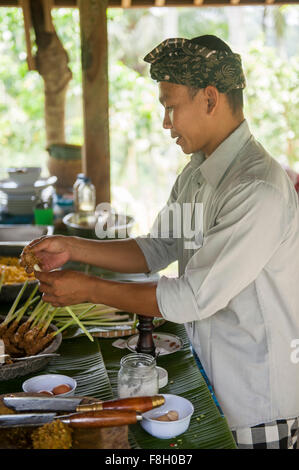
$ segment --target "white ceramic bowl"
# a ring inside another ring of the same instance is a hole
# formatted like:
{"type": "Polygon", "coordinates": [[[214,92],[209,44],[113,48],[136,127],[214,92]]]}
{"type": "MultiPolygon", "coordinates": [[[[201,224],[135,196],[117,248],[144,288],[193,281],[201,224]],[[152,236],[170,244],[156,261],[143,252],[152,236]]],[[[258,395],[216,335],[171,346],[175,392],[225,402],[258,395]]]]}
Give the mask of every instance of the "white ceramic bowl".
{"type": "Polygon", "coordinates": [[[167,439],[175,437],[185,432],[189,426],[191,417],[194,411],[194,407],[190,401],[180,396],[168,394],[163,394],[166,402],[161,406],[142,414],[143,418],[140,423],[144,430],[156,437],[162,439],[167,439]],[[172,410],[178,411],[179,419],[175,421],[158,421],[154,419],[172,410]]]}
{"type": "Polygon", "coordinates": [[[43,375],[35,376],[25,381],[22,385],[23,391],[27,393],[39,393],[42,391],[52,392],[53,388],[59,385],[65,384],[70,386],[71,390],[65,393],[57,395],[52,395],[55,396],[63,397],[75,395],[74,394],[77,384],[77,382],[72,378],[64,375],[56,374],[45,374],[43,375]]]}
{"type": "Polygon", "coordinates": [[[8,168],[7,173],[8,171],[9,178],[17,184],[22,186],[31,185],[37,181],[40,176],[41,172],[41,167],[23,167],[17,168],[8,168]]]}

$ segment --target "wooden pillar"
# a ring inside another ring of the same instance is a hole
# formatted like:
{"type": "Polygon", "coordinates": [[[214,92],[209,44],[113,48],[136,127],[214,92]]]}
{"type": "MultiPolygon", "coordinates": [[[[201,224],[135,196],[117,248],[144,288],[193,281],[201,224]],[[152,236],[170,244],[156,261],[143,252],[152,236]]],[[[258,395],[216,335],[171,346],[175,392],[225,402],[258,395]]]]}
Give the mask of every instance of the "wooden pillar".
{"type": "Polygon", "coordinates": [[[83,100],[84,134],[84,142],[82,156],[83,160],[82,164],[82,168],[85,174],[90,177],[96,188],[97,204],[101,202],[110,202],[110,162],[109,139],[109,116],[108,85],[108,72],[107,21],[106,12],[108,0],[78,0],[78,4],[80,15],[81,44],[83,100]]]}

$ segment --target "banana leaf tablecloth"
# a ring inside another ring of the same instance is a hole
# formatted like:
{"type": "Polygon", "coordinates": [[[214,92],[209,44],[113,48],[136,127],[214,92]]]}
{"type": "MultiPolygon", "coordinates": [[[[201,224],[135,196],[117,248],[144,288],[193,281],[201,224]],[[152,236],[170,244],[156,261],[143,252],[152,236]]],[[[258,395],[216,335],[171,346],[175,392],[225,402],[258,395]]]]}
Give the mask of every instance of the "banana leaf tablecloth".
{"type": "MultiPolygon", "coordinates": [[[[155,333],[161,332],[175,334],[183,340],[183,348],[175,353],[158,357],[156,364],[168,370],[168,384],[159,392],[180,395],[190,400],[195,410],[191,420],[189,429],[181,435],[175,438],[163,440],[155,438],[144,431],[139,424],[131,425],[129,429],[129,437],[130,445],[134,449],[235,449],[236,445],[225,418],[221,413],[203,376],[196,362],[183,326],[168,322],[156,329],[155,333]]],[[[123,355],[130,353],[129,349],[120,349],[111,345],[116,339],[102,338],[95,338],[93,343],[85,336],[68,339],[64,339],[59,350],[61,356],[51,360],[46,368],[36,373],[8,381],[0,382],[0,394],[22,391],[22,383],[31,376],[47,373],[58,373],[68,375],[76,379],[78,384],[75,395],[90,396],[105,400],[117,397],[117,376],[120,365],[120,360],[123,355]]]]}

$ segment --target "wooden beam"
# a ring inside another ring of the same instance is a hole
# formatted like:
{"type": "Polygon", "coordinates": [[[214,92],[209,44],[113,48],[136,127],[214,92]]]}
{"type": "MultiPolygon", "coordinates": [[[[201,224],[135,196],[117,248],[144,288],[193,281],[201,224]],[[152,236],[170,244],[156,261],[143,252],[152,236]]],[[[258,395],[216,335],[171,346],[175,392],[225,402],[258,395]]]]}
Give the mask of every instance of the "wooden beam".
{"type": "Polygon", "coordinates": [[[195,6],[202,6],[204,2],[204,0],[194,0],[194,2],[193,2],[195,6]]]}
{"type": "Polygon", "coordinates": [[[107,5],[107,0],[96,1],[92,0],[78,0],[78,4],[80,15],[81,47],[82,55],[83,116],[84,124],[84,136],[82,169],[86,175],[90,177],[96,189],[96,198],[97,204],[103,202],[110,202],[110,160],[109,137],[109,115],[108,108],[109,104],[108,95],[108,62],[107,17],[106,13],[107,5]]]}
{"type": "Polygon", "coordinates": [[[230,3],[233,5],[238,5],[240,2],[240,0],[230,0],[230,3]]]}
{"type": "Polygon", "coordinates": [[[121,7],[125,9],[131,7],[131,0],[121,0],[121,7]]]}
{"type": "Polygon", "coordinates": [[[165,1],[167,0],[155,0],[154,2],[154,6],[156,7],[160,7],[165,6],[165,1]]]}
{"type": "Polygon", "coordinates": [[[53,6],[53,0],[43,0],[43,5],[45,24],[45,31],[48,32],[54,32],[55,30],[52,20],[51,14],[51,10],[53,6]]]}
{"type": "Polygon", "coordinates": [[[36,70],[36,64],[34,56],[32,54],[32,43],[31,39],[30,30],[32,27],[31,17],[30,6],[30,0],[20,0],[19,2],[21,7],[22,7],[24,23],[25,37],[26,46],[27,54],[27,63],[29,71],[36,70]]]}

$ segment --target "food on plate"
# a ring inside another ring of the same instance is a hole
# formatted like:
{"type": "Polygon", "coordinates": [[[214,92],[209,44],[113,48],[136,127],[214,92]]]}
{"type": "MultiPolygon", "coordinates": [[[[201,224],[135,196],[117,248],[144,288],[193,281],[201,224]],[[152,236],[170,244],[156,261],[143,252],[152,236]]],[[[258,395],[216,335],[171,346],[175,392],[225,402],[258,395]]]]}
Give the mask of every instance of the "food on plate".
{"type": "Polygon", "coordinates": [[[3,285],[7,284],[22,283],[28,280],[32,280],[32,281],[36,279],[34,273],[27,273],[25,269],[21,266],[18,258],[14,257],[0,257],[0,276],[3,275],[3,285]]]}
{"type": "Polygon", "coordinates": [[[171,421],[175,421],[179,419],[179,415],[178,415],[177,411],[173,410],[171,410],[167,412],[167,413],[160,416],[156,418],[152,418],[158,421],[163,421],[167,422],[171,421]]]}
{"type": "Polygon", "coordinates": [[[34,450],[35,449],[70,449],[72,446],[72,431],[70,427],[66,424],[57,419],[38,428],[32,432],[31,437],[34,450]]]}
{"type": "Polygon", "coordinates": [[[55,332],[47,332],[57,309],[50,311],[51,305],[40,300],[33,310],[28,318],[24,322],[23,318],[24,314],[30,306],[40,298],[39,296],[34,297],[37,290],[38,286],[34,288],[31,294],[22,307],[16,311],[17,306],[27,285],[27,280],[23,286],[8,313],[3,321],[0,325],[0,337],[3,341],[5,346],[5,352],[13,357],[22,357],[28,355],[35,355],[46,347],[54,338],[55,332]]]}
{"type": "Polygon", "coordinates": [[[21,255],[21,258],[20,265],[25,268],[26,271],[31,271],[35,270],[37,271],[41,271],[40,267],[39,266],[40,261],[30,248],[26,246],[23,251],[21,255]]]}
{"type": "Polygon", "coordinates": [[[55,395],[57,395],[69,392],[71,389],[72,388],[68,385],[66,384],[62,384],[57,386],[52,389],[52,393],[55,395]]]}

